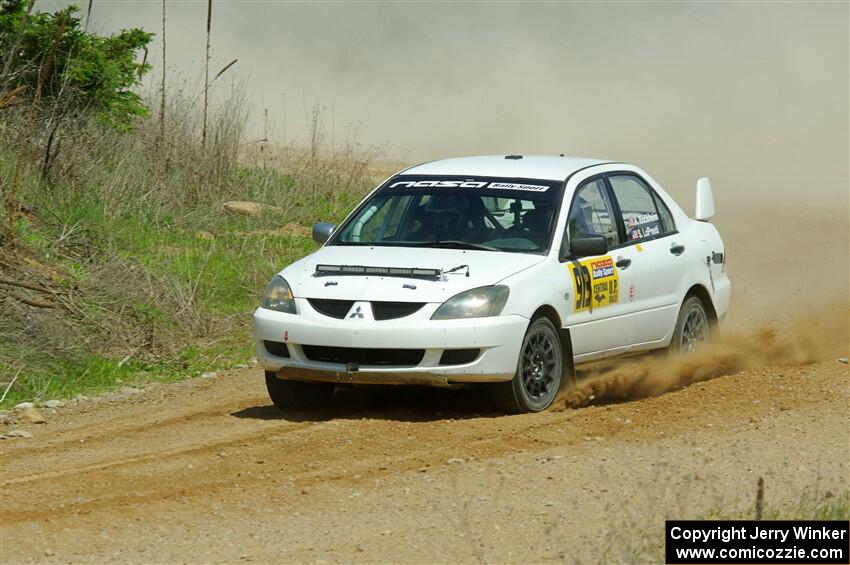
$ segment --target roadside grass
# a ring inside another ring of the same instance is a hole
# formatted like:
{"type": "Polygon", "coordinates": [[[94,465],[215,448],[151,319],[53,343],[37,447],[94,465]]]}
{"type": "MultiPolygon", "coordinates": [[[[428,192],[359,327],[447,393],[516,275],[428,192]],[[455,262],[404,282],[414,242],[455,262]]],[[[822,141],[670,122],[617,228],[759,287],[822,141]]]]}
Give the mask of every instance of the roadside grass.
{"type": "MultiPolygon", "coordinates": [[[[850,491],[843,491],[836,494],[829,492],[820,492],[815,488],[804,493],[795,501],[779,501],[764,508],[761,520],[850,520],[850,491]]],[[[616,553],[616,562],[629,563],[664,563],[664,524],[660,523],[648,527],[641,523],[622,528],[621,533],[605,543],[604,547],[596,548],[594,552],[609,558],[616,553]]],[[[699,520],[753,520],[756,515],[755,505],[736,509],[716,508],[693,518],[699,520]]],[[[676,518],[693,519],[690,515],[676,518]]]]}
{"type": "MultiPolygon", "coordinates": [[[[163,343],[153,355],[138,356],[138,345],[129,340],[125,351],[109,338],[98,341],[98,335],[88,336],[92,347],[67,347],[68,340],[39,350],[30,340],[13,339],[14,327],[32,314],[28,312],[12,321],[9,310],[0,314],[0,336],[0,395],[14,381],[0,407],[7,407],[23,401],[63,398],[100,392],[145,381],[176,380],[247,362],[254,353],[250,332],[250,313],[259,302],[264,285],[281,268],[315,249],[308,227],[286,222],[284,213],[258,219],[231,217],[220,211],[212,222],[193,222],[198,229],[162,217],[155,224],[130,215],[109,218],[95,205],[80,201],[50,210],[57,226],[75,226],[78,231],[63,236],[55,226],[27,218],[18,218],[15,229],[28,260],[44,267],[49,284],[65,288],[96,288],[107,285],[133,286],[138,278],[142,292],[128,293],[120,307],[157,330],[157,341],[172,340],[175,347],[163,343]],[[113,255],[124,270],[104,273],[100,256],[57,253],[57,241],[64,237],[68,246],[95,246],[97,255],[113,255]],[[149,280],[167,283],[173,299],[162,301],[158,295],[162,285],[149,280]],[[274,233],[281,225],[290,227],[290,233],[274,233]],[[195,321],[189,324],[177,314],[195,321]]],[[[101,304],[87,301],[87,292],[82,292],[79,308],[93,319],[102,319],[101,304]]],[[[54,333],[61,322],[33,324],[54,333]]],[[[339,220],[316,210],[316,218],[339,220]]],[[[120,333],[123,328],[105,322],[120,333]]]]}
{"type": "Polygon", "coordinates": [[[150,226],[117,227],[111,232],[109,244],[128,260],[133,260],[152,273],[174,281],[189,293],[185,298],[188,307],[195,308],[203,316],[216,316],[246,313],[259,303],[261,292],[268,280],[285,265],[310,252],[317,246],[305,235],[277,235],[244,233],[251,228],[240,221],[230,226],[219,226],[211,239],[181,228],[157,229],[150,226]]]}
{"type": "Polygon", "coordinates": [[[816,505],[812,514],[814,520],[850,520],[850,494],[846,492],[832,500],[820,505],[816,505]]]}
{"type": "MultiPolygon", "coordinates": [[[[324,137],[316,134],[312,147],[260,147],[244,142],[244,113],[233,111],[241,95],[237,90],[210,119],[208,148],[199,147],[197,107],[174,94],[163,142],[155,118],[144,118],[134,130],[118,132],[84,119],[70,126],[60,152],[54,149],[49,168],[44,166],[43,133],[26,130],[27,116],[6,112],[0,125],[0,186],[7,187],[16,179],[16,198],[22,206],[14,221],[14,247],[0,244],[0,395],[5,394],[0,406],[101,392],[149,381],[174,380],[247,363],[253,355],[249,318],[270,278],[286,265],[316,249],[309,228],[314,221],[340,221],[385,172],[378,150],[351,144],[333,148],[320,145],[324,137]],[[265,205],[257,218],[226,213],[221,205],[230,200],[247,200],[265,205]]],[[[1,206],[0,228],[8,223],[8,208],[1,206]]]]}
{"type": "Polygon", "coordinates": [[[790,508],[768,508],[763,518],[767,520],[789,520],[793,519],[820,520],[850,520],[850,492],[845,491],[836,495],[829,493],[822,494],[816,498],[806,497],[790,508]]]}
{"type": "MultiPolygon", "coordinates": [[[[129,342],[125,351],[108,340],[81,349],[59,345],[39,350],[19,340],[9,340],[11,332],[0,335],[0,394],[16,379],[0,406],[5,407],[24,401],[63,398],[106,391],[147,381],[176,380],[247,362],[254,355],[250,329],[250,312],[259,304],[263,287],[277,271],[318,247],[308,235],[310,228],[287,221],[284,213],[258,218],[230,217],[220,211],[211,222],[178,223],[165,216],[154,223],[133,216],[109,217],[92,204],[80,201],[50,210],[58,226],[76,226],[79,231],[64,236],[68,244],[95,245],[98,254],[114,255],[126,270],[105,274],[91,255],[56,254],[57,241],[64,237],[54,226],[26,218],[17,219],[16,232],[30,260],[50,270],[48,277],[53,285],[69,288],[116,286],[116,279],[131,287],[136,277],[151,288],[127,295],[122,308],[157,329],[157,341],[174,340],[174,348],[165,343],[155,355],[144,355],[137,359],[137,345],[129,342]],[[148,278],[168,283],[173,300],[162,302],[154,295],[160,285],[143,282],[148,278]],[[196,323],[188,324],[175,314],[190,314],[196,323]],[[290,233],[274,233],[282,225],[290,228],[290,233]]],[[[79,307],[94,319],[102,318],[99,304],[88,304],[83,297],[79,307]]],[[[15,326],[21,319],[2,324],[6,312],[0,314],[0,328],[15,326]]],[[[339,220],[324,214],[333,212],[316,210],[315,218],[339,220]]],[[[39,324],[55,331],[58,323],[39,324]]]]}
{"type": "Polygon", "coordinates": [[[0,407],[7,408],[21,402],[73,398],[83,395],[95,395],[130,386],[140,386],[154,382],[170,382],[198,376],[206,371],[221,370],[238,366],[254,353],[250,341],[239,341],[235,335],[233,339],[207,346],[185,348],[176,358],[155,362],[145,362],[89,355],[85,355],[77,359],[45,358],[37,351],[11,348],[7,345],[0,347],[0,358],[15,358],[18,368],[10,377],[16,381],[0,407]]]}

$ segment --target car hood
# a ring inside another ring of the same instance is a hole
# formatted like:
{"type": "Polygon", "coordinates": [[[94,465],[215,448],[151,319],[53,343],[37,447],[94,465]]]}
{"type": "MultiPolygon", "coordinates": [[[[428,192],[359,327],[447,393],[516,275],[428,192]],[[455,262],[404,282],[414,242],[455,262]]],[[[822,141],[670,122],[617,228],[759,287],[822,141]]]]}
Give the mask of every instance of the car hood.
{"type": "Polygon", "coordinates": [[[473,288],[495,284],[509,276],[543,261],[545,256],[529,254],[467,250],[401,247],[373,247],[327,246],[285,268],[280,274],[290,285],[295,297],[375,301],[422,302],[443,302],[458,293],[473,288]],[[352,265],[376,267],[404,267],[448,270],[466,264],[470,269],[463,268],[454,273],[444,275],[440,280],[427,278],[365,275],[316,275],[316,265],[352,265]]]}

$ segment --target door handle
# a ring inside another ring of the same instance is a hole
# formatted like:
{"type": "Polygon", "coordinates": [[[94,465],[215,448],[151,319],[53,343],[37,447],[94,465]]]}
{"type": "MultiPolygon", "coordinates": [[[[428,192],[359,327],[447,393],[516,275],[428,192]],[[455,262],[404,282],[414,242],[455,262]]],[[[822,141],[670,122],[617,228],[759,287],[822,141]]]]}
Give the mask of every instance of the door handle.
{"type": "Polygon", "coordinates": [[[671,253],[677,256],[681,255],[685,250],[685,246],[680,244],[674,244],[670,249],[671,253]]]}
{"type": "Polygon", "coordinates": [[[619,259],[615,263],[617,267],[621,269],[625,269],[629,267],[632,263],[631,259],[625,258],[617,258],[619,259]]]}

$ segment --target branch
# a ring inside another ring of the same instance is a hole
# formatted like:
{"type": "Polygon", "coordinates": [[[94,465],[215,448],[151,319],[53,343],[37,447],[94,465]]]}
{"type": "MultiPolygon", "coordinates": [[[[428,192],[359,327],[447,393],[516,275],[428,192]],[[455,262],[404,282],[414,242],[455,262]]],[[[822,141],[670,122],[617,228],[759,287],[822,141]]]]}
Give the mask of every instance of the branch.
{"type": "Polygon", "coordinates": [[[22,85],[10,91],[0,94],[0,109],[4,109],[23,103],[23,100],[18,99],[17,96],[26,90],[26,85],[22,85]]]}
{"type": "Polygon", "coordinates": [[[12,294],[6,293],[6,295],[22,303],[33,307],[47,309],[54,309],[58,307],[54,304],[32,300],[22,297],[17,296],[12,294]]]}
{"type": "Polygon", "coordinates": [[[218,72],[214,77],[211,82],[212,83],[213,82],[222,75],[235,64],[237,63],[238,59],[235,59],[229,63],[218,72]]]}
{"type": "Polygon", "coordinates": [[[20,367],[12,380],[8,385],[0,398],[0,402],[2,402],[6,397],[9,391],[14,384],[18,378],[24,367],[20,367]]]}
{"type": "Polygon", "coordinates": [[[25,283],[23,283],[6,279],[0,279],[0,284],[3,284],[45,293],[53,295],[57,294],[56,292],[45,288],[39,287],[25,283]]]}

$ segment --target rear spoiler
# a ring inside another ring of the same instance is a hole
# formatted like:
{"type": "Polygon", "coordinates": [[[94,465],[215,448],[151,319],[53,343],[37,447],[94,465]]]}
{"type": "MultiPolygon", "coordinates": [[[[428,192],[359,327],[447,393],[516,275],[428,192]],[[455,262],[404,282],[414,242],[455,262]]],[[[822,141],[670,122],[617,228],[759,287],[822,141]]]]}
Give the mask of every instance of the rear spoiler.
{"type": "Polygon", "coordinates": [[[711,185],[708,178],[705,177],[698,179],[696,187],[696,199],[694,219],[701,221],[708,221],[715,215],[715,205],[711,185]]]}

